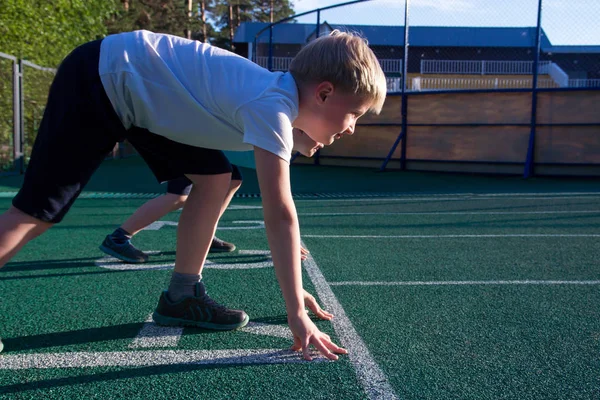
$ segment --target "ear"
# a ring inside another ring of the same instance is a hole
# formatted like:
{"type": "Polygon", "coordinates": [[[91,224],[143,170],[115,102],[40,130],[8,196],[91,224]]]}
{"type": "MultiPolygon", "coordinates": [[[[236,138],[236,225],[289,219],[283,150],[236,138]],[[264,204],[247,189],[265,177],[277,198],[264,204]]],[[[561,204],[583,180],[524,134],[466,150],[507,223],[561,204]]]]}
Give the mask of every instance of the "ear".
{"type": "Polygon", "coordinates": [[[332,95],[334,91],[334,86],[330,82],[324,81],[317,85],[315,89],[315,94],[319,103],[324,103],[328,97],[332,95]]]}

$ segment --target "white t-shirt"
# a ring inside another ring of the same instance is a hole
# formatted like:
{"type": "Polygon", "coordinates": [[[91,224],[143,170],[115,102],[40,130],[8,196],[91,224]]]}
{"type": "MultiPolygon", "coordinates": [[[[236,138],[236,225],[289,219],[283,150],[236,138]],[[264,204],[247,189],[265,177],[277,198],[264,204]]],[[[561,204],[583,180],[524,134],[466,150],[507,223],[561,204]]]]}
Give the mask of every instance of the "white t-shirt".
{"type": "Polygon", "coordinates": [[[143,31],[136,31],[108,36],[102,41],[99,68],[99,73],[105,90],[117,114],[127,129],[133,126],[141,127],[174,141],[194,146],[220,150],[245,151],[257,146],[270,152],[289,162],[293,146],[292,123],[298,113],[298,92],[296,84],[290,73],[271,72],[242,57],[207,44],[174,36],[143,31]]]}

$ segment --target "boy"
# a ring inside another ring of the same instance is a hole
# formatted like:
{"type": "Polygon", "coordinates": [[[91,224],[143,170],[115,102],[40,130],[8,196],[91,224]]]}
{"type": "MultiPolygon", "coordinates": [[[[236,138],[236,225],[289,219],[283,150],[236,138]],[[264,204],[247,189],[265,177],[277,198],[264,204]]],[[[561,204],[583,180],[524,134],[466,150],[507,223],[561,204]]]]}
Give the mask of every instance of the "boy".
{"type": "MultiPolygon", "coordinates": [[[[124,223],[111,234],[106,237],[99,248],[105,253],[128,263],[146,263],[149,258],[148,254],[136,248],[131,242],[132,237],[149,225],[171,212],[182,208],[192,188],[192,183],[186,176],[168,181],[166,194],[150,200],[137,209],[124,223]]],[[[314,141],[298,129],[293,129],[294,149],[307,157],[312,157],[323,145],[314,141]]],[[[221,217],[234,195],[242,184],[242,174],[238,167],[232,164],[232,176],[230,186],[221,210],[221,217]]],[[[234,244],[224,241],[214,236],[209,249],[209,253],[232,252],[237,248],[234,244]]],[[[301,260],[306,259],[308,251],[302,247],[301,260]]]]}
{"type": "Polygon", "coordinates": [[[328,145],[345,135],[353,133],[357,119],[368,111],[379,113],[385,100],[386,81],[378,61],[364,40],[351,34],[335,31],[306,45],[292,61],[289,72],[270,72],[246,59],[209,45],[172,36],[144,31],[136,31],[114,35],[79,47],[66,58],[57,72],[23,185],[9,210],[0,216],[0,266],[4,264],[28,242],[62,219],[96,168],[118,140],[127,138],[146,161],[160,182],[186,175],[194,184],[181,214],[178,227],[175,267],[168,290],[162,293],[153,317],[159,325],[196,326],[212,329],[234,329],[245,325],[249,319],[245,312],[226,308],[209,297],[201,280],[201,273],[231,179],[232,167],[221,150],[240,151],[253,149],[262,201],[266,232],[277,277],[285,302],[289,325],[294,337],[293,350],[302,351],[305,359],[310,360],[309,347],[313,346],[327,358],[334,360],[346,352],[318,329],[305,312],[308,295],[302,288],[299,224],[291,192],[289,172],[293,127],[300,129],[314,141],[328,145]]]}

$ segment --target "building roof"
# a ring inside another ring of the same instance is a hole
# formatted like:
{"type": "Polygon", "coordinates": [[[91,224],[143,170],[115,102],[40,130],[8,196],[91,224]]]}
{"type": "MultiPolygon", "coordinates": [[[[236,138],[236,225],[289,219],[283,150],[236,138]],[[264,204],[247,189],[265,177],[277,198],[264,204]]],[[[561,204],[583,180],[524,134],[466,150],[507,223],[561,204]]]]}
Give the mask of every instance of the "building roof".
{"type": "Polygon", "coordinates": [[[559,46],[550,46],[544,49],[544,51],[558,54],[561,53],[569,53],[567,54],[575,53],[580,54],[585,53],[596,54],[600,54],[600,46],[569,46],[561,45],[559,46]]]}
{"type": "MultiPolygon", "coordinates": [[[[281,44],[305,44],[308,38],[315,30],[316,26],[313,24],[283,23],[273,27],[273,42],[281,44]]],[[[255,22],[244,22],[237,29],[234,36],[234,43],[239,43],[244,42],[249,43],[253,42],[257,33],[263,29],[268,28],[269,23],[255,22]]],[[[258,41],[261,42],[269,42],[269,29],[262,33],[258,41]]]]}
{"type": "MultiPolygon", "coordinates": [[[[409,45],[415,47],[477,47],[484,48],[491,47],[530,48],[535,46],[536,27],[440,27],[416,26],[409,29],[409,45]]],[[[404,26],[347,25],[331,24],[324,22],[320,27],[321,32],[334,29],[356,32],[365,37],[371,46],[404,46],[404,26]]],[[[304,44],[314,37],[316,30],[316,24],[292,23],[284,23],[273,26],[273,43],[282,44],[304,44]]],[[[259,42],[269,42],[269,23],[255,22],[247,22],[241,24],[235,34],[234,42],[238,43],[243,42],[252,43],[260,30],[267,29],[260,35],[259,42]]],[[[543,30],[541,46],[543,50],[559,53],[600,53],[600,46],[553,46],[543,30]]]]}

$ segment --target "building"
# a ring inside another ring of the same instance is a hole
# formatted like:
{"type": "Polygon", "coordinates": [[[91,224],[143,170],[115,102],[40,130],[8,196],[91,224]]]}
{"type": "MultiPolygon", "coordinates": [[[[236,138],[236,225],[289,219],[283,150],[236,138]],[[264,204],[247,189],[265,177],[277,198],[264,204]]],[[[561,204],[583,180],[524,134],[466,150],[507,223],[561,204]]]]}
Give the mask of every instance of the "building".
{"type": "MultiPolygon", "coordinates": [[[[496,87],[531,87],[536,47],[536,27],[438,27],[416,26],[409,29],[408,88],[413,90],[496,87]]],[[[245,22],[236,31],[234,42],[237,53],[249,58],[261,65],[274,70],[286,70],[292,58],[305,44],[316,37],[316,24],[286,23],[275,25],[272,30],[272,46],[269,46],[269,23],[245,22]]],[[[542,30],[539,71],[542,76],[539,81],[539,87],[600,87],[600,46],[554,46],[542,30]]],[[[323,35],[335,29],[357,32],[367,39],[371,47],[381,62],[383,70],[389,78],[388,83],[392,91],[403,71],[404,49],[404,26],[339,25],[323,22],[319,27],[319,34],[323,35]]]]}

